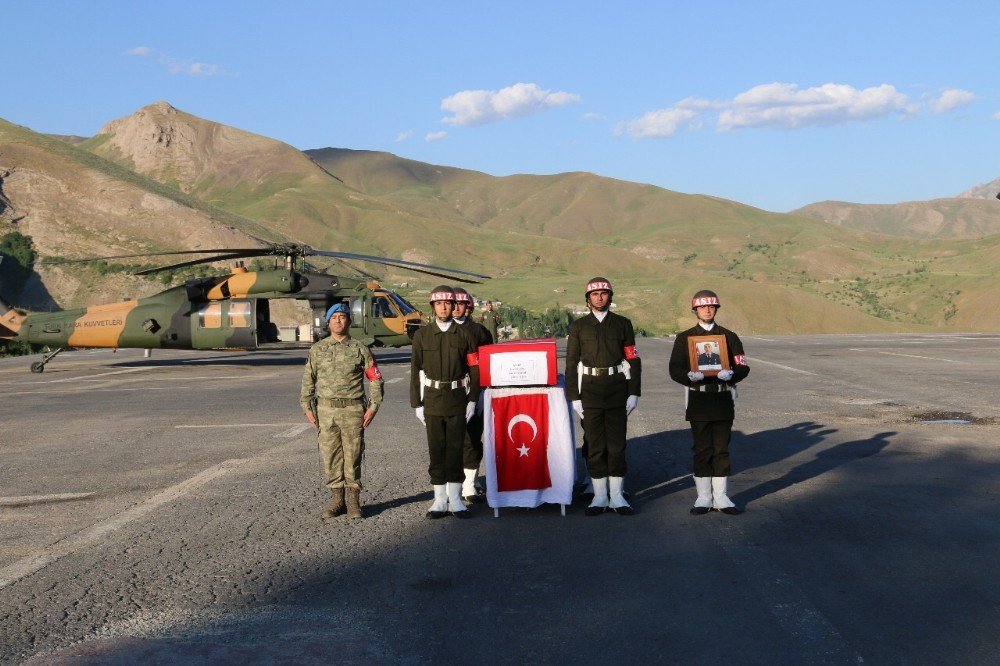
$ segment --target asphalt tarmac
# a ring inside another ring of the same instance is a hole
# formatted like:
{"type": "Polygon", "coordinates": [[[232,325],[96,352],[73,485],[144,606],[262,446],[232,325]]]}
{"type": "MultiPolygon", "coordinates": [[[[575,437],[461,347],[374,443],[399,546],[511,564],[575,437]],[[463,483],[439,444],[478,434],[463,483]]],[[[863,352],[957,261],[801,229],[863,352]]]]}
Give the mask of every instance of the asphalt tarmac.
{"type": "Polygon", "coordinates": [[[499,520],[482,504],[471,521],[425,519],[430,500],[425,436],[408,403],[409,349],[379,353],[388,399],[367,434],[365,520],[319,520],[326,498],[314,436],[297,407],[304,353],[226,353],[106,351],[64,353],[38,375],[27,372],[32,358],[0,359],[0,662],[41,664],[216,663],[532,663],[599,662],[877,664],[997,663],[1000,622],[998,478],[1000,335],[860,335],[744,338],[751,374],[740,386],[729,493],[746,514],[689,516],[694,493],[682,390],[665,375],[672,339],[640,339],[644,396],[629,423],[629,490],[638,515],[585,517],[581,499],[562,517],[557,506],[503,511],[499,520]]]}

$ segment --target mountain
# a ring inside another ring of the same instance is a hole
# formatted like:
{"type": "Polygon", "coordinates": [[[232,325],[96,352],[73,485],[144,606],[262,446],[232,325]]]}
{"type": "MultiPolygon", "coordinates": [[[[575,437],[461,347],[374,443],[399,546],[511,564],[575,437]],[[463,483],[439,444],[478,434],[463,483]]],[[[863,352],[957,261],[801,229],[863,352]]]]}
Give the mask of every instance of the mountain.
{"type": "Polygon", "coordinates": [[[986,199],[990,200],[995,199],[1000,195],[1000,178],[999,178],[984,184],[978,185],[963,192],[957,195],[958,198],[965,198],[986,199]]]}
{"type": "MultiPolygon", "coordinates": [[[[683,194],[657,187],[577,172],[545,176],[523,174],[500,177],[474,171],[422,163],[381,152],[326,148],[302,152],[282,142],[200,118],[159,102],[106,124],[97,135],[75,146],[19,128],[0,134],[0,168],[44,173],[52,185],[44,191],[0,183],[0,190],[11,202],[0,230],[15,224],[9,210],[35,217],[57,205],[72,211],[78,197],[83,207],[120,211],[132,221],[93,212],[94,230],[75,227],[60,240],[57,224],[27,226],[42,255],[88,256],[108,246],[186,248],[221,229],[267,238],[287,238],[322,248],[378,254],[490,273],[496,278],[476,288],[477,295],[538,310],[557,305],[580,306],[582,285],[593,275],[606,275],[616,284],[615,305],[650,332],[670,332],[690,325],[689,296],[698,289],[711,287],[723,295],[722,321],[746,332],[824,332],[997,329],[996,269],[1000,235],[969,241],[939,237],[926,240],[891,236],[825,222],[809,215],[772,213],[716,197],[683,194]],[[154,234],[139,195],[183,211],[174,232],[154,234]],[[87,186],[62,186],[81,178],[98,179],[87,186]]],[[[417,290],[428,290],[441,280],[381,267],[367,267],[396,282],[406,281],[417,290]]],[[[44,272],[41,278],[61,305],[78,303],[79,294],[64,291],[44,272]]],[[[961,200],[972,207],[990,202],[961,200]]]]}
{"type": "Polygon", "coordinates": [[[791,213],[849,228],[914,238],[974,238],[1000,233],[1000,202],[994,198],[948,198],[926,201],[906,202],[894,204],[864,204],[830,201],[810,204],[791,213]]]}
{"type": "MultiPolygon", "coordinates": [[[[14,231],[30,237],[40,256],[73,258],[185,248],[226,247],[236,245],[256,244],[249,234],[270,239],[279,237],[272,231],[246,218],[213,208],[197,198],[192,198],[61,141],[0,120],[0,235],[14,231]]],[[[23,295],[6,295],[25,305],[52,307],[53,299],[66,307],[133,294],[151,293],[164,286],[157,281],[122,276],[97,276],[87,267],[37,266],[39,279],[30,282],[23,295]]]]}

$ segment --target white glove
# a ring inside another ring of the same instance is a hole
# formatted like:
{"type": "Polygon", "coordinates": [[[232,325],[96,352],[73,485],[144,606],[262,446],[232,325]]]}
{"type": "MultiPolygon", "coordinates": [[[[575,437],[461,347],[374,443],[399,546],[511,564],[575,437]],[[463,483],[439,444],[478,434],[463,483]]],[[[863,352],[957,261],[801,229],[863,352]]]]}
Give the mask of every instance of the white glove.
{"type": "Polygon", "coordinates": [[[686,374],[691,382],[701,382],[704,378],[704,374],[699,371],[691,371],[686,374]]]}
{"type": "Polygon", "coordinates": [[[639,397],[635,395],[629,395],[627,399],[626,406],[626,414],[629,415],[637,408],[639,397]]]}
{"type": "Polygon", "coordinates": [[[722,381],[727,381],[731,380],[734,374],[732,370],[725,370],[725,369],[718,372],[718,378],[722,381]]]}
{"type": "Polygon", "coordinates": [[[476,402],[468,402],[466,409],[465,416],[467,423],[472,419],[475,413],[476,409],[476,402]]]}
{"type": "Polygon", "coordinates": [[[584,412],[581,400],[575,400],[571,403],[573,409],[576,413],[581,419],[584,417],[584,412]]]}
{"type": "Polygon", "coordinates": [[[426,425],[424,413],[424,406],[419,407],[415,408],[415,413],[417,418],[422,424],[426,425]]]}

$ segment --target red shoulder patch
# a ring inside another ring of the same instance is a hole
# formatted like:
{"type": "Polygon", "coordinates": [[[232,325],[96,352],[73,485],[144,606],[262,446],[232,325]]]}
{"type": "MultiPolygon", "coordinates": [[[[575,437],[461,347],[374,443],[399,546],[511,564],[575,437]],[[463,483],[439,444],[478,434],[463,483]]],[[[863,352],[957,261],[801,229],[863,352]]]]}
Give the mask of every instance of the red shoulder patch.
{"type": "Polygon", "coordinates": [[[365,375],[369,381],[381,380],[382,376],[377,366],[374,362],[369,368],[365,370],[365,375]]]}
{"type": "Polygon", "coordinates": [[[740,354],[734,356],[735,365],[742,366],[748,366],[745,355],[740,354]]]}
{"type": "Polygon", "coordinates": [[[627,360],[631,360],[639,358],[639,354],[635,345],[630,345],[623,348],[624,355],[627,360]]]}
{"type": "Polygon", "coordinates": [[[478,354],[479,353],[476,352],[467,354],[466,358],[467,366],[471,368],[479,365],[479,359],[478,354]]]}

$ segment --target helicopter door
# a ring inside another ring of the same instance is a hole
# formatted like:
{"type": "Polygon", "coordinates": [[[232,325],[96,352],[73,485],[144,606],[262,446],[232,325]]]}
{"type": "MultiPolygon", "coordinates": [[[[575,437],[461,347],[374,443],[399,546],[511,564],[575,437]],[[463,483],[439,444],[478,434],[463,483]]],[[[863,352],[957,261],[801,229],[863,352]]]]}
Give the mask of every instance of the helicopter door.
{"type": "Polygon", "coordinates": [[[257,347],[256,309],[256,300],[234,300],[218,301],[202,305],[195,312],[191,320],[192,326],[192,348],[197,349],[253,349],[257,347]]]}

